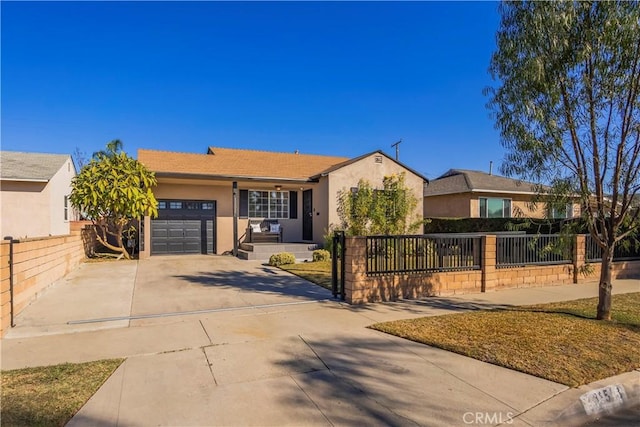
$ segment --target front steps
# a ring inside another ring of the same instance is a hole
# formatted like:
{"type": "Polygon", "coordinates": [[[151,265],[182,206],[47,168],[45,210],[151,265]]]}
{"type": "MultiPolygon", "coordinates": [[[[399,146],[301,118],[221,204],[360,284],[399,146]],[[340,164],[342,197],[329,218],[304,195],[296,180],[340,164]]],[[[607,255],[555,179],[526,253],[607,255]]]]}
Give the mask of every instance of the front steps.
{"type": "Polygon", "coordinates": [[[238,252],[238,258],[246,260],[251,260],[268,261],[270,256],[277,253],[286,252],[292,253],[295,257],[297,261],[312,260],[313,251],[321,248],[321,245],[313,243],[241,243],[238,252]]]}

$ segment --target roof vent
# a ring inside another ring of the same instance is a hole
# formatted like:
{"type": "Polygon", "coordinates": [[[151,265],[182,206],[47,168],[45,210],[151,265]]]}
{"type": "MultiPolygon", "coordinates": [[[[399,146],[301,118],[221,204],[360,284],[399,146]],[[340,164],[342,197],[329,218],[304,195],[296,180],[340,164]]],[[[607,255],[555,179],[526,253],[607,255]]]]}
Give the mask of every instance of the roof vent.
{"type": "Polygon", "coordinates": [[[378,155],[374,157],[375,161],[375,163],[380,163],[380,165],[383,161],[383,157],[379,155],[378,155]]]}

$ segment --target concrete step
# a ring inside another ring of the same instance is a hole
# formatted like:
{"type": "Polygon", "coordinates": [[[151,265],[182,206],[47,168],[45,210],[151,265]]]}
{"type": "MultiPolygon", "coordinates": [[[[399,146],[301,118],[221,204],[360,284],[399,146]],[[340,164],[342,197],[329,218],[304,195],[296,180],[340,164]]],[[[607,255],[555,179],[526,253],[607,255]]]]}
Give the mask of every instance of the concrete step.
{"type": "Polygon", "coordinates": [[[271,253],[269,254],[285,252],[301,252],[312,251],[320,248],[320,245],[313,243],[281,243],[277,244],[267,243],[240,243],[240,249],[250,252],[261,253],[271,253]]]}
{"type": "Polygon", "coordinates": [[[297,261],[312,260],[313,251],[299,251],[295,252],[291,251],[267,252],[255,252],[249,251],[242,249],[238,249],[238,258],[245,260],[251,260],[268,261],[271,255],[275,253],[286,252],[292,253],[295,257],[297,261]]]}

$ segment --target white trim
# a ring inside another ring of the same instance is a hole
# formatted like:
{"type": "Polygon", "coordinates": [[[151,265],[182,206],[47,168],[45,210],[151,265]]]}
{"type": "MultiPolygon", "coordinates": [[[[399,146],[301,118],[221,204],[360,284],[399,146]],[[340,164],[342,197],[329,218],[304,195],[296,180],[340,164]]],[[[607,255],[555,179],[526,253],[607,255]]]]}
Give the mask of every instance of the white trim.
{"type": "Polygon", "coordinates": [[[50,181],[49,179],[37,179],[17,178],[4,178],[4,177],[0,179],[2,181],[22,182],[46,183],[50,181]]]}

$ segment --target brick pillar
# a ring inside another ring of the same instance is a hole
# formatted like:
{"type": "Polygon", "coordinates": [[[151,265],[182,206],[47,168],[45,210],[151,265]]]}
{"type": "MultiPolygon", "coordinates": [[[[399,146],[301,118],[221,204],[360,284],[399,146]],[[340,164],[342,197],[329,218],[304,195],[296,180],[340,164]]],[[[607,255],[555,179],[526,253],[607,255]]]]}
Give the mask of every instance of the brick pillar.
{"type": "Polygon", "coordinates": [[[487,235],[482,237],[481,241],[482,249],[481,267],[482,271],[482,281],[481,288],[482,292],[485,292],[494,290],[497,279],[496,267],[496,253],[497,249],[496,242],[496,235],[487,235]]]}
{"type": "Polygon", "coordinates": [[[351,304],[361,304],[366,302],[365,290],[366,270],[366,237],[345,237],[345,244],[346,251],[344,260],[345,276],[345,301],[351,304]]]}
{"type": "Polygon", "coordinates": [[[572,258],[573,262],[573,283],[577,284],[579,281],[579,276],[581,268],[583,268],[585,264],[586,250],[586,235],[575,235],[573,243],[573,254],[572,258]]]}

